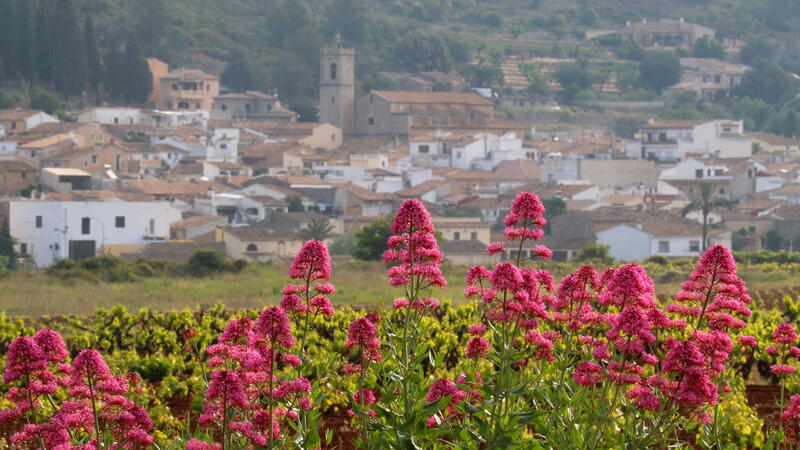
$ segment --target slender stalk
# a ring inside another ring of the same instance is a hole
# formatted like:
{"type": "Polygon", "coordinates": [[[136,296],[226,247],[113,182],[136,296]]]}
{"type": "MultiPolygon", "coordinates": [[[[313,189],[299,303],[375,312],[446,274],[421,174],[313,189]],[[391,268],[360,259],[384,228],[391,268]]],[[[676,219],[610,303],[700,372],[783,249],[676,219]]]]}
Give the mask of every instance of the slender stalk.
{"type": "Polygon", "coordinates": [[[87,374],[89,390],[95,424],[95,432],[96,444],[97,448],[101,448],[100,430],[99,421],[94,390],[94,385],[93,378],[91,372],[87,374]]]}

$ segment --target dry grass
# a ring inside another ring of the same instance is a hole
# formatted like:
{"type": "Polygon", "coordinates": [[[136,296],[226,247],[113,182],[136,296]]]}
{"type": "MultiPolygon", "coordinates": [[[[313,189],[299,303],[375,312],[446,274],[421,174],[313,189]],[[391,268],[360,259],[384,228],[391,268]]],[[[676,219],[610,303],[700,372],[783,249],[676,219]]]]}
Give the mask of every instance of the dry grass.
{"type": "MultiPolygon", "coordinates": [[[[12,316],[49,316],[73,314],[88,314],[101,307],[108,308],[121,303],[133,311],[145,307],[163,311],[186,308],[205,307],[221,302],[233,309],[256,308],[279,303],[283,287],[289,280],[286,275],[288,267],[284,265],[253,265],[237,274],[225,274],[197,279],[164,277],[148,278],[138,282],[124,283],[93,282],[80,280],[65,281],[42,274],[14,273],[0,279],[0,310],[12,316]]],[[[384,264],[376,262],[343,261],[335,263],[331,281],[338,289],[332,300],[334,304],[375,305],[382,301],[388,305],[403,292],[388,285],[384,264]]],[[[751,291],[800,286],[800,277],[787,272],[761,272],[742,269],[741,274],[751,291]]],[[[464,277],[468,267],[445,265],[443,269],[450,286],[432,293],[441,301],[463,302],[464,277]]],[[[659,273],[651,273],[656,282],[658,294],[671,295],[677,292],[688,273],[682,274],[676,280],[659,280],[659,273]]],[[[574,267],[554,265],[550,268],[558,280],[574,267]]]]}

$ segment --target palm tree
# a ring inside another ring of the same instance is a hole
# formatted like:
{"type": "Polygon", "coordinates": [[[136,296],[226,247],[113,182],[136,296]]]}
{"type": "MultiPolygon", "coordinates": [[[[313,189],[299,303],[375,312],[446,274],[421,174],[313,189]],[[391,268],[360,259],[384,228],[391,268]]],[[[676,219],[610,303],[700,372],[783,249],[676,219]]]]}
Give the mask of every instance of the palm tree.
{"type": "Polygon", "coordinates": [[[730,209],[731,203],[725,199],[711,197],[712,189],[711,184],[705,182],[700,184],[701,190],[699,199],[694,200],[683,208],[682,213],[684,217],[690,212],[695,211],[699,211],[702,215],[702,253],[707,249],[708,221],[708,215],[715,209],[723,207],[730,209]]]}
{"type": "Polygon", "coordinates": [[[316,239],[322,241],[328,237],[329,237],[333,228],[330,224],[328,218],[313,218],[308,224],[306,228],[300,230],[300,235],[303,239],[308,240],[316,239]]]}

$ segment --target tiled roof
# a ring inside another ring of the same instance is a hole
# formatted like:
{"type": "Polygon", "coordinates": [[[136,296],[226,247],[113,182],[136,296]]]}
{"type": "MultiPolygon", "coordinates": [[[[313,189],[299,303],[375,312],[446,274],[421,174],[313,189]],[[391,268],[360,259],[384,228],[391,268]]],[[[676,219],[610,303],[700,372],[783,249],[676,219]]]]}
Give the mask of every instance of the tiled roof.
{"type": "Polygon", "coordinates": [[[445,255],[450,254],[461,254],[465,255],[472,254],[477,254],[486,255],[487,247],[485,243],[477,240],[448,240],[443,242],[442,243],[442,251],[445,255]]]}
{"type": "Polygon", "coordinates": [[[502,161],[496,165],[487,177],[488,180],[499,181],[524,181],[537,182],[541,180],[541,168],[537,165],[531,162],[524,160],[509,160],[507,161],[502,161]]]}
{"type": "Polygon", "coordinates": [[[195,69],[190,69],[180,68],[172,71],[161,78],[173,79],[177,79],[181,81],[201,81],[207,79],[218,79],[220,78],[206,73],[201,70],[195,69]]]}
{"type": "Polygon", "coordinates": [[[409,91],[376,91],[371,92],[391,102],[404,103],[433,104],[457,104],[479,106],[492,106],[492,102],[474,93],[448,92],[431,92],[409,91]]]}
{"type": "Polygon", "coordinates": [[[14,120],[14,121],[27,119],[29,117],[41,112],[40,110],[25,110],[9,109],[4,110],[0,110],[0,121],[7,121],[14,120]]]}
{"type": "Polygon", "coordinates": [[[201,225],[210,223],[217,222],[227,223],[227,218],[223,216],[207,216],[197,215],[199,216],[194,216],[175,222],[170,225],[170,229],[180,230],[184,230],[201,225]]]}
{"type": "Polygon", "coordinates": [[[698,125],[711,121],[707,119],[698,119],[696,120],[665,120],[655,121],[652,123],[643,125],[639,128],[644,129],[668,129],[689,128],[693,128],[698,125]]]}
{"type": "Polygon", "coordinates": [[[392,201],[396,198],[393,194],[387,193],[377,193],[349,182],[337,182],[331,183],[334,187],[341,188],[346,190],[363,201],[392,201]]]}
{"type": "Polygon", "coordinates": [[[408,198],[414,198],[418,197],[435,189],[447,183],[447,180],[430,180],[413,187],[396,192],[395,194],[401,197],[408,198]]]}
{"type": "Polygon", "coordinates": [[[34,161],[18,156],[12,156],[10,157],[0,156],[0,172],[19,172],[38,171],[39,169],[38,164],[34,161]]]}
{"type": "Polygon", "coordinates": [[[241,240],[254,241],[258,241],[291,240],[302,240],[298,233],[299,230],[287,230],[275,231],[271,229],[259,227],[238,227],[226,229],[225,233],[235,236],[241,240]]]}
{"type": "Polygon", "coordinates": [[[123,188],[138,192],[154,195],[187,196],[203,196],[207,194],[209,188],[213,187],[218,194],[230,189],[219,183],[203,180],[195,182],[169,182],[158,180],[132,180],[124,182],[123,188]]]}

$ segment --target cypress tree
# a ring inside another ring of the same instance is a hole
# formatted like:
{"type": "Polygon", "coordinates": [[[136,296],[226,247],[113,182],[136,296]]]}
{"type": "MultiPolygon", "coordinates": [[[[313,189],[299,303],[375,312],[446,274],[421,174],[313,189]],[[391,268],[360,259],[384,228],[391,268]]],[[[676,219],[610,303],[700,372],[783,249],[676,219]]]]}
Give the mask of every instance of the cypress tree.
{"type": "Polygon", "coordinates": [[[111,48],[104,58],[105,63],[104,68],[104,88],[112,98],[119,99],[124,96],[125,82],[124,54],[116,48],[111,48]]]}
{"type": "Polygon", "coordinates": [[[152,90],[152,76],[149,67],[142,56],[140,47],[138,42],[132,33],[128,39],[123,57],[125,72],[124,71],[125,79],[124,96],[127,101],[137,103],[142,103],[146,101],[152,90]]]}
{"type": "Polygon", "coordinates": [[[39,4],[39,8],[36,16],[34,54],[35,66],[37,77],[42,82],[49,83],[52,79],[52,36],[53,34],[51,14],[52,6],[47,0],[41,0],[39,4]]]}
{"type": "Polygon", "coordinates": [[[15,251],[13,247],[14,241],[10,233],[8,222],[4,222],[2,228],[0,228],[0,256],[9,257],[5,267],[10,270],[15,270],[17,266],[16,255],[15,251]]]}
{"type": "Polygon", "coordinates": [[[16,8],[17,14],[17,58],[19,71],[25,79],[32,80],[34,72],[33,63],[33,53],[32,53],[34,37],[33,22],[31,7],[31,2],[27,0],[19,0],[16,8]]]}
{"type": "Polygon", "coordinates": [[[82,93],[87,81],[86,56],[81,33],[78,26],[74,8],[71,0],[59,0],[56,10],[55,31],[53,46],[53,72],[56,88],[60,92],[67,95],[82,93]]]}
{"type": "MultiPolygon", "coordinates": [[[[97,43],[96,33],[91,16],[86,15],[84,25],[84,42],[87,59],[88,79],[90,84],[96,95],[99,95],[98,90],[98,86],[102,79],[103,74],[103,70],[97,43]]],[[[97,100],[99,103],[99,96],[97,100]]]]}
{"type": "Polygon", "coordinates": [[[0,58],[3,62],[4,71],[8,78],[15,78],[19,70],[18,60],[18,47],[14,44],[18,38],[17,33],[17,21],[12,0],[0,0],[0,44],[0,58]]]}

